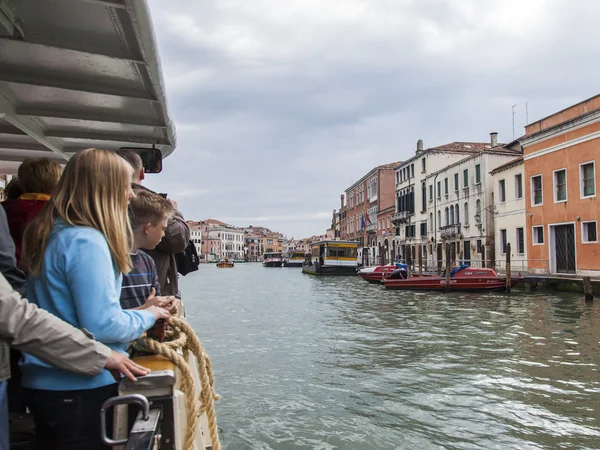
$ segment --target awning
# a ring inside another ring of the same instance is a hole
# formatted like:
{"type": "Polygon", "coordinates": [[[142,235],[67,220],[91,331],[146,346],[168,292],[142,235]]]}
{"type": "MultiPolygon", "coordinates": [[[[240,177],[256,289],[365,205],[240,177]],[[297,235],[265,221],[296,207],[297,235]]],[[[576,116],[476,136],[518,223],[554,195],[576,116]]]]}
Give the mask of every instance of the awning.
{"type": "Polygon", "coordinates": [[[44,156],[64,160],[77,151],[91,147],[105,148],[115,150],[124,146],[159,148],[165,158],[174,150],[176,141],[174,127],[168,115],[164,85],[148,7],[145,0],[0,0],[0,171],[10,173],[24,158],[44,156]]]}

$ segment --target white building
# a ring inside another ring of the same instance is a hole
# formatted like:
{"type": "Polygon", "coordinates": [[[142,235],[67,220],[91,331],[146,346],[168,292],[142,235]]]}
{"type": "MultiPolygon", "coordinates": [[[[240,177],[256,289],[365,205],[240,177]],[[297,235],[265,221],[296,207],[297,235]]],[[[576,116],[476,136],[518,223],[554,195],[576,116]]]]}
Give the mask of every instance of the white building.
{"type": "Polygon", "coordinates": [[[202,254],[202,232],[201,228],[190,227],[190,238],[194,245],[199,256],[202,254]]]}
{"type": "Polygon", "coordinates": [[[433,186],[434,196],[433,201],[428,200],[428,220],[433,222],[433,227],[429,226],[428,239],[428,262],[434,265],[445,266],[446,254],[446,244],[449,244],[450,260],[452,265],[464,262],[479,266],[493,267],[495,262],[494,223],[495,210],[493,177],[486,175],[493,169],[522,155],[519,145],[513,143],[514,149],[499,145],[492,146],[452,164],[442,170],[427,177],[427,186],[433,186]]]}
{"type": "MultiPolygon", "coordinates": [[[[410,259],[414,261],[418,260],[418,246],[422,247],[432,243],[433,231],[436,225],[432,207],[437,207],[437,192],[443,192],[447,184],[448,193],[453,188],[452,183],[457,181],[453,178],[445,181],[443,176],[434,176],[445,168],[474,154],[478,154],[492,147],[492,143],[455,142],[423,150],[423,142],[419,139],[415,156],[403,163],[396,171],[396,200],[395,213],[391,219],[396,227],[393,252],[404,260],[410,259]]],[[[427,252],[422,248],[423,260],[427,259],[427,252]]]]}
{"type": "Polygon", "coordinates": [[[245,247],[244,230],[231,227],[220,227],[215,229],[219,238],[221,239],[220,252],[220,258],[226,258],[240,260],[244,259],[245,247]]]}
{"type": "Polygon", "coordinates": [[[521,156],[493,169],[490,173],[493,179],[495,214],[494,222],[496,258],[497,263],[503,267],[506,260],[505,248],[507,243],[511,243],[511,266],[513,272],[517,271],[521,272],[527,270],[527,233],[525,233],[526,217],[524,190],[525,185],[524,178],[524,166],[523,157],[521,156]]]}

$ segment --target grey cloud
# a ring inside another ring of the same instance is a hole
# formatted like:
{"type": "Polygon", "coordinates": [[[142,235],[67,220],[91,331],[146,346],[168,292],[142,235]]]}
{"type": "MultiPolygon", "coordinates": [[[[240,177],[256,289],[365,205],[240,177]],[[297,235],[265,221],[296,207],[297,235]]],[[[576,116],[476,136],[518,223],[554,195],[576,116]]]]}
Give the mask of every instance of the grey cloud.
{"type": "Polygon", "coordinates": [[[315,0],[194,2],[154,0],[150,3],[160,50],[171,112],[178,126],[178,149],[166,160],[164,173],[148,180],[149,186],[176,196],[187,219],[211,217],[236,219],[236,225],[249,225],[244,220],[265,218],[265,224],[296,238],[323,232],[330,222],[326,215],[339,206],[339,194],[373,166],[411,157],[418,137],[429,147],[456,140],[488,140],[490,131],[498,131],[503,142],[512,139],[511,105],[517,103],[517,136],[525,123],[524,104],[529,101],[530,122],[597,93],[597,61],[595,44],[600,36],[596,23],[600,2],[589,1],[511,0],[482,1],[346,0],[319,2],[315,0]]]}

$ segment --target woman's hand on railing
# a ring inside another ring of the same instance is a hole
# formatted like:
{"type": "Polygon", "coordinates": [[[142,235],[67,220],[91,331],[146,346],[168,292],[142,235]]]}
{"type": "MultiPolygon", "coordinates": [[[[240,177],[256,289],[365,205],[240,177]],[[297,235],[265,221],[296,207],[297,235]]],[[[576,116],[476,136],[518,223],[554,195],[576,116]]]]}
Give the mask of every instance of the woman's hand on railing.
{"type": "Polygon", "coordinates": [[[121,374],[133,381],[137,381],[136,376],[146,376],[151,370],[138,364],[131,360],[128,356],[113,350],[104,367],[111,372],[116,381],[120,381],[121,377],[121,374]]]}

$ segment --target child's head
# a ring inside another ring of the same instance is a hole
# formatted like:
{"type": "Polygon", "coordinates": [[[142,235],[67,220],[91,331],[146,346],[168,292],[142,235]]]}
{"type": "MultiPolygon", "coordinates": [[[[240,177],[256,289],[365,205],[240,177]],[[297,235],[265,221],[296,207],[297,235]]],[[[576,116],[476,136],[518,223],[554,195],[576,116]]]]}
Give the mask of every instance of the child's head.
{"type": "Polygon", "coordinates": [[[173,207],[170,201],[154,193],[144,190],[135,190],[135,197],[130,201],[129,210],[130,222],[133,230],[135,247],[150,250],[156,247],[164,236],[168,221],[173,212],[173,207]]]}
{"type": "Polygon", "coordinates": [[[18,167],[18,179],[23,193],[41,193],[50,195],[54,194],[62,173],[62,167],[56,162],[47,158],[39,158],[35,159],[27,159],[18,167]]]}

